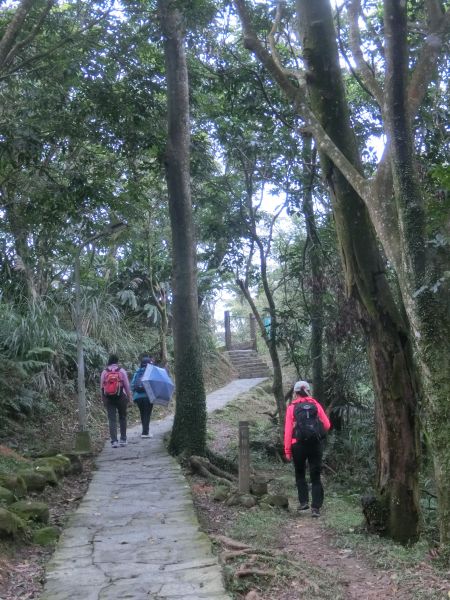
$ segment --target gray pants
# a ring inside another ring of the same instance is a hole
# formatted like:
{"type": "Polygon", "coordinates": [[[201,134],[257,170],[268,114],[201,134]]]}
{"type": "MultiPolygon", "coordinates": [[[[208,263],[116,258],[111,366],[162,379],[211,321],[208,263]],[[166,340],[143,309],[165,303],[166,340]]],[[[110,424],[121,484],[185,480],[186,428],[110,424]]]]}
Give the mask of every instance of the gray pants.
{"type": "Polygon", "coordinates": [[[128,400],[124,395],[119,398],[105,398],[104,401],[105,407],[107,412],[111,442],[117,441],[117,413],[119,418],[120,438],[122,441],[126,441],[127,437],[126,433],[127,431],[127,412],[128,400]]]}

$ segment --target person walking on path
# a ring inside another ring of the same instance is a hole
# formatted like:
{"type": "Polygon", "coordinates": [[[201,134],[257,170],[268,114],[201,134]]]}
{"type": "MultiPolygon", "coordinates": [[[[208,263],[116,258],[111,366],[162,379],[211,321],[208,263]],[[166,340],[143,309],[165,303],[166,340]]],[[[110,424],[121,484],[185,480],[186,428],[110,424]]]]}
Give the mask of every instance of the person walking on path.
{"type": "Polygon", "coordinates": [[[319,517],[324,497],[323,487],[321,481],[321,476],[323,445],[325,434],[330,428],[330,422],[321,405],[310,394],[310,387],[307,381],[297,381],[294,386],[294,398],[287,408],[285,424],[284,446],[286,459],[294,463],[296,485],[299,499],[299,510],[303,511],[309,509],[309,492],[306,480],[306,462],[308,462],[311,485],[311,517],[319,517]]]}
{"type": "Polygon", "coordinates": [[[154,364],[154,359],[146,355],[142,357],[140,366],[133,375],[131,382],[131,387],[133,394],[133,400],[139,409],[142,427],[141,438],[151,438],[152,436],[149,432],[149,426],[153,408],[153,404],[148,397],[142,382],[142,378],[148,364],[154,364]]]}
{"type": "Polygon", "coordinates": [[[111,354],[108,360],[107,367],[101,372],[100,385],[102,397],[107,412],[111,442],[111,446],[114,448],[127,445],[127,404],[132,402],[132,397],[130,385],[126,371],[119,364],[119,357],[115,354],[111,354]],[[120,442],[118,442],[117,435],[117,414],[118,414],[120,433],[120,442]]]}

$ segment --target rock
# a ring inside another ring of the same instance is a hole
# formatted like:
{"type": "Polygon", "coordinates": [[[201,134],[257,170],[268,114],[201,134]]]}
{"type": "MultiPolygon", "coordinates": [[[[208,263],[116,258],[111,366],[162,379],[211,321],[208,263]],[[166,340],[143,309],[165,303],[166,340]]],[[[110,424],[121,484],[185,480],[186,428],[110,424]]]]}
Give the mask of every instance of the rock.
{"type": "Polygon", "coordinates": [[[261,600],[261,596],[254,590],[250,590],[252,591],[248,592],[246,596],[245,595],[245,600],[261,600]]]}
{"type": "Polygon", "coordinates": [[[228,498],[226,501],[226,505],[229,506],[236,506],[240,504],[240,499],[239,494],[235,493],[232,493],[228,498]]]}
{"type": "Polygon", "coordinates": [[[61,454],[56,456],[48,457],[39,459],[35,461],[35,466],[47,466],[53,468],[57,476],[63,476],[70,468],[70,461],[67,457],[63,457],[61,454]]]}
{"type": "Polygon", "coordinates": [[[5,488],[9,489],[16,497],[20,498],[26,495],[27,490],[26,485],[22,477],[18,474],[6,474],[2,473],[4,474],[0,474],[0,485],[5,488]]]}
{"type": "Polygon", "coordinates": [[[268,494],[265,498],[264,502],[266,502],[271,506],[281,508],[288,508],[289,504],[288,497],[280,494],[268,494]]]}
{"type": "Polygon", "coordinates": [[[25,520],[32,520],[47,523],[49,519],[49,510],[48,505],[42,502],[36,502],[27,500],[23,500],[14,503],[9,506],[9,509],[20,517],[25,520]]]}
{"type": "Polygon", "coordinates": [[[34,531],[33,536],[33,543],[43,546],[50,546],[54,545],[57,541],[59,537],[60,533],[58,528],[54,526],[50,526],[34,531]]]}
{"type": "Polygon", "coordinates": [[[251,508],[255,506],[256,504],[256,500],[252,495],[248,494],[242,494],[239,499],[241,505],[247,508],[251,508]]]}
{"type": "Polygon", "coordinates": [[[56,474],[53,468],[49,466],[45,465],[39,465],[35,467],[35,471],[45,477],[46,481],[51,485],[57,485],[58,483],[58,479],[56,474]]]}
{"type": "Polygon", "coordinates": [[[227,499],[230,494],[230,491],[228,487],[224,486],[218,486],[215,490],[212,497],[215,501],[223,502],[227,499]]]}
{"type": "Polygon", "coordinates": [[[20,531],[24,530],[26,526],[23,520],[18,516],[12,512],[3,508],[0,508],[0,538],[11,536],[15,537],[20,531]]]}
{"type": "Polygon", "coordinates": [[[73,453],[65,453],[64,456],[65,456],[69,459],[71,463],[71,467],[69,471],[70,474],[81,474],[83,470],[83,465],[79,453],[71,452],[73,453]]]}
{"type": "Polygon", "coordinates": [[[47,480],[45,476],[35,470],[33,471],[25,471],[21,472],[21,476],[24,480],[28,491],[41,491],[45,488],[47,484],[47,480]]]}
{"type": "Polygon", "coordinates": [[[256,478],[251,482],[251,486],[250,489],[252,494],[256,496],[261,497],[267,494],[268,492],[268,482],[260,478],[256,478]]]}
{"type": "Polygon", "coordinates": [[[15,499],[13,492],[6,488],[0,486],[0,502],[1,504],[5,504],[7,505],[12,503],[15,499]]]}
{"type": "Polygon", "coordinates": [[[54,458],[58,459],[63,464],[64,468],[64,472],[65,474],[70,472],[71,470],[71,463],[72,465],[70,458],[65,455],[61,454],[57,454],[54,458]]]}

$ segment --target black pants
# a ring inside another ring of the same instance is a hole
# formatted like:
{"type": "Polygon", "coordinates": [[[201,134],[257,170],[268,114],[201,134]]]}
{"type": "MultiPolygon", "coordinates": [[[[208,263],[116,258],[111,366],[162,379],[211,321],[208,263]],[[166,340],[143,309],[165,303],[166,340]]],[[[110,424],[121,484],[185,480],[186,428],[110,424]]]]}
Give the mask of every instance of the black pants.
{"type": "Polygon", "coordinates": [[[124,396],[117,398],[105,398],[104,402],[108,417],[110,436],[112,442],[117,440],[117,413],[119,418],[120,438],[124,442],[127,438],[127,413],[128,399],[124,396]]]}
{"type": "Polygon", "coordinates": [[[138,406],[140,414],[142,426],[142,435],[149,435],[149,425],[152,412],[153,408],[153,404],[149,400],[148,398],[142,397],[143,398],[138,398],[134,401],[138,406]]]}
{"type": "Polygon", "coordinates": [[[311,481],[312,508],[320,509],[323,503],[324,493],[321,481],[322,453],[323,451],[322,442],[318,441],[297,443],[292,446],[292,452],[299,503],[304,504],[309,503],[309,498],[308,485],[306,481],[306,462],[308,462],[310,479],[311,481]]]}

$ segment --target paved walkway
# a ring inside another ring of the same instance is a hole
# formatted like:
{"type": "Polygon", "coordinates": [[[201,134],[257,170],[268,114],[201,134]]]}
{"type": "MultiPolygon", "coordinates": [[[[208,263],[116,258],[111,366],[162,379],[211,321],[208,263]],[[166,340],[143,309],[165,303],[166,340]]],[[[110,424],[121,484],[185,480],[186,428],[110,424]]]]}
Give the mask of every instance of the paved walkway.
{"type": "MultiPolygon", "coordinates": [[[[97,460],[97,467],[87,493],[63,532],[54,555],[47,568],[46,581],[41,600],[182,600],[227,600],[231,597],[224,591],[220,566],[212,553],[210,539],[200,531],[189,488],[178,464],[165,450],[163,435],[170,429],[173,417],[151,423],[152,439],[140,439],[140,426],[128,431],[128,447],[113,449],[107,443],[97,460]]],[[[207,396],[208,412],[219,408],[265,379],[239,379],[207,396]]]]}

